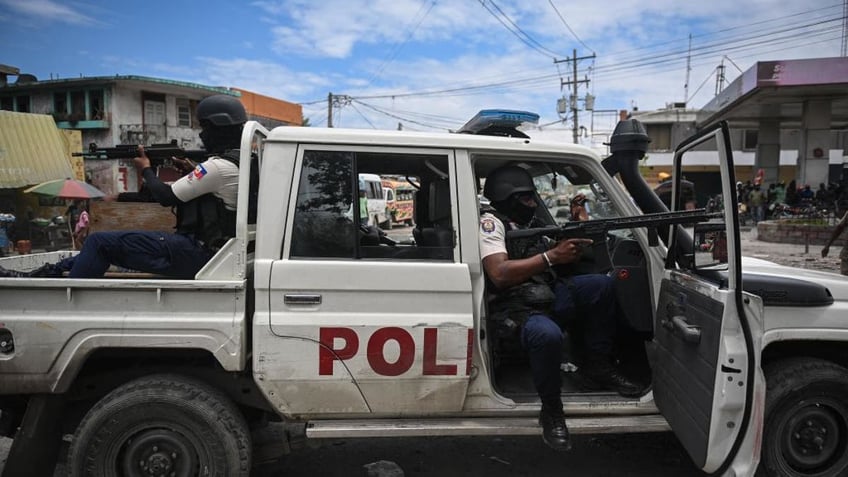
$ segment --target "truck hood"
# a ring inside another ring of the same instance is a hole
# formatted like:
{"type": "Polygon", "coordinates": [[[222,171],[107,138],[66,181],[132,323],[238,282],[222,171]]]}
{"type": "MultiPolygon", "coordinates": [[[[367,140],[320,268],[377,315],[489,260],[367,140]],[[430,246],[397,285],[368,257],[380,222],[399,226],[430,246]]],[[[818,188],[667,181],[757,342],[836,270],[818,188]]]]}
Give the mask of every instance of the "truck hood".
{"type": "Polygon", "coordinates": [[[823,306],[828,305],[835,301],[848,301],[848,279],[840,274],[828,272],[789,267],[765,260],[749,257],[742,257],[743,288],[762,297],[765,305],[782,306],[823,306]]]}

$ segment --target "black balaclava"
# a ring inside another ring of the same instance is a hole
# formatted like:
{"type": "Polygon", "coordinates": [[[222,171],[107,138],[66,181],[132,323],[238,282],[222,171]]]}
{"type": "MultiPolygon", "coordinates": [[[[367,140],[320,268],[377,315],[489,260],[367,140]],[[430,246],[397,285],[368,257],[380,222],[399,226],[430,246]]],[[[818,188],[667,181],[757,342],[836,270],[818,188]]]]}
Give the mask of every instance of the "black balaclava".
{"type": "Polygon", "coordinates": [[[536,207],[530,207],[524,204],[518,199],[517,195],[512,195],[506,200],[498,202],[492,202],[493,207],[500,212],[506,215],[513,221],[522,226],[530,225],[535,215],[536,207]]]}
{"type": "Polygon", "coordinates": [[[242,126],[216,126],[208,125],[202,129],[199,135],[206,151],[211,154],[219,154],[231,149],[238,149],[240,145],[242,126]]]}

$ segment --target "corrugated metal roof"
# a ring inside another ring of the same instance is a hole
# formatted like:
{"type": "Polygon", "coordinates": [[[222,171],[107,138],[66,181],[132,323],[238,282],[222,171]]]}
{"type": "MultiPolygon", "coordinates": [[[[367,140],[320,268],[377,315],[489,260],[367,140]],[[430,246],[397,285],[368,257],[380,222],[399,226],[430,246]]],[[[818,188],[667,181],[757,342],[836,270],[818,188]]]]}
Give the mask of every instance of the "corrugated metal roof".
{"type": "Polygon", "coordinates": [[[52,117],[48,115],[0,111],[0,189],[23,187],[54,179],[60,179],[73,176],[68,155],[64,141],[52,117]]]}

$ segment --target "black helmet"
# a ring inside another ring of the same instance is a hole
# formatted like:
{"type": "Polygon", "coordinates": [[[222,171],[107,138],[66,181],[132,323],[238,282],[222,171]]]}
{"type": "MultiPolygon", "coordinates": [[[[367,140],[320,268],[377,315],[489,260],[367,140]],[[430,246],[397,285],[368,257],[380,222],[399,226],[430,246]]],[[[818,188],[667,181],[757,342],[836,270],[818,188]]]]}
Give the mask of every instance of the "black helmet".
{"type": "Polygon", "coordinates": [[[493,202],[500,202],[505,200],[514,194],[520,192],[533,192],[536,190],[531,176],[526,170],[518,166],[512,165],[507,165],[494,170],[487,177],[484,188],[484,196],[493,202]]]}
{"type": "Polygon", "coordinates": [[[218,126],[232,126],[244,124],[247,120],[247,115],[244,107],[238,98],[232,96],[220,94],[207,97],[200,102],[197,107],[197,117],[203,128],[207,125],[218,126]]]}

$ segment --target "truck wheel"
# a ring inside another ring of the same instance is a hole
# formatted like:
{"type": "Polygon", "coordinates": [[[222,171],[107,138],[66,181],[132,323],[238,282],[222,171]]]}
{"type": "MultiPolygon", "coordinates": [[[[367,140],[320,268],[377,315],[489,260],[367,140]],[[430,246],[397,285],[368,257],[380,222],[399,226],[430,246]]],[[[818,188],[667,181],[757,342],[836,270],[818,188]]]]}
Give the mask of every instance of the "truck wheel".
{"type": "Polygon", "coordinates": [[[248,476],[251,468],[251,446],[249,430],[243,416],[228,398],[210,386],[198,380],[176,375],[155,375],[132,381],[116,389],[99,401],[86,415],[77,429],[70,445],[67,464],[69,476],[118,476],[127,477],[176,476],[248,476]]]}
{"type": "Polygon", "coordinates": [[[810,358],[788,360],[774,363],[766,368],[767,387],[762,457],[762,463],[768,476],[793,477],[819,477],[843,475],[848,471],[848,369],[827,361],[810,358]]]}

